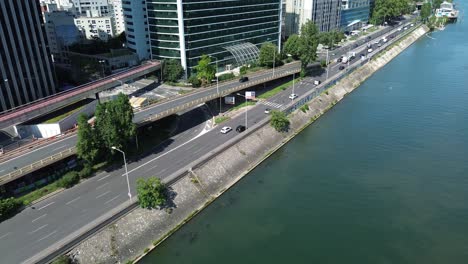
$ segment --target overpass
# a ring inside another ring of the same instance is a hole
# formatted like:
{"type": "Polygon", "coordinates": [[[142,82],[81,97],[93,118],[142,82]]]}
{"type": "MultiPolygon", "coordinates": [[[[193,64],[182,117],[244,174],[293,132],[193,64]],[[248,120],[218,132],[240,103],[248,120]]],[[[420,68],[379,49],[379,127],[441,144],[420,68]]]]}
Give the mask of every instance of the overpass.
{"type": "MultiPolygon", "coordinates": [[[[275,68],[275,70],[267,70],[254,73],[248,75],[249,81],[240,84],[237,80],[220,83],[218,86],[214,85],[207,88],[202,88],[190,93],[148,106],[134,113],[133,121],[139,126],[144,125],[182,111],[191,109],[199,105],[214,99],[271,81],[295,74],[301,71],[301,62],[293,62],[280,67],[275,68]]],[[[62,138],[43,147],[7,161],[1,163],[2,169],[0,173],[0,186],[26,175],[39,169],[76,154],[76,149],[75,147],[77,140],[76,134],[62,138]]]]}
{"type": "Polygon", "coordinates": [[[89,97],[95,97],[97,93],[114,87],[120,85],[121,81],[124,82],[143,76],[161,68],[160,62],[154,61],[149,61],[144,64],[106,77],[74,88],[66,91],[61,92],[9,110],[0,113],[0,130],[16,124],[21,123],[51,112],[60,108],[89,97]]]}

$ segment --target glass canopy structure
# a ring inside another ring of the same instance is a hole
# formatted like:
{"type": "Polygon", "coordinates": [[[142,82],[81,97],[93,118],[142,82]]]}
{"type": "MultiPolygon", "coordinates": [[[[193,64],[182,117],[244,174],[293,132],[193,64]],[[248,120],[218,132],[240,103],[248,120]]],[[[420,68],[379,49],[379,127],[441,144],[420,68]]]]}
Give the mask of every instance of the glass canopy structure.
{"type": "Polygon", "coordinates": [[[232,54],[238,66],[244,65],[257,60],[259,56],[259,52],[260,52],[257,46],[251,43],[242,43],[240,44],[232,45],[224,48],[232,54]]]}

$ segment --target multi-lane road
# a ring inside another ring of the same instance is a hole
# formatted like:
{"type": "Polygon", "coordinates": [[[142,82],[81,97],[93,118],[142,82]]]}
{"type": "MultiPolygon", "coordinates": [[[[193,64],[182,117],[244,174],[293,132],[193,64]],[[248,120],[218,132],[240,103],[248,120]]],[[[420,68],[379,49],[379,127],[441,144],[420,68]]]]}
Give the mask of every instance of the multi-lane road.
{"type": "MultiPolygon", "coordinates": [[[[0,253],[2,257],[2,263],[20,263],[24,261],[97,218],[103,215],[124,202],[128,200],[126,183],[123,168],[119,168],[112,171],[101,173],[72,188],[47,199],[37,204],[32,208],[27,208],[12,218],[0,223],[0,253]]],[[[137,161],[128,163],[131,190],[135,193],[135,182],[137,178],[155,176],[161,177],[163,180],[173,173],[186,166],[199,157],[234,137],[238,132],[232,131],[227,134],[219,134],[219,127],[210,130],[210,121],[202,122],[210,119],[207,112],[200,108],[186,114],[180,122],[183,131],[170,139],[171,143],[155,149],[151,154],[137,161]]],[[[259,103],[248,111],[248,127],[266,118],[265,108],[280,109],[291,101],[288,97],[291,92],[291,87],[266,101],[259,103]]],[[[321,76],[309,77],[300,82],[296,83],[294,92],[300,96],[314,89],[313,80],[324,80],[326,75],[322,74],[321,76]]],[[[240,115],[223,124],[234,128],[245,122],[244,115],[240,115]]],[[[335,67],[330,67],[330,78],[340,71],[335,67]]],[[[364,45],[353,50],[357,54],[368,48],[364,45]]]]}

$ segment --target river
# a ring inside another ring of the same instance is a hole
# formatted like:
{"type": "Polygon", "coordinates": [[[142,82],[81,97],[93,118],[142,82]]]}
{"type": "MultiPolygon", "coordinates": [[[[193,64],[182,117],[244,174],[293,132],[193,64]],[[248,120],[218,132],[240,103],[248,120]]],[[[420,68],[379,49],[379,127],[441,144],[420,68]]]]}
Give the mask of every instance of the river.
{"type": "MultiPolygon", "coordinates": [[[[428,37],[423,37],[299,135],[147,256],[140,263],[174,264],[197,263],[203,264],[274,263],[364,263],[374,264],[400,263],[468,263],[468,26],[464,20],[428,37]]],[[[464,10],[468,3],[462,3],[460,8],[464,10]]]]}

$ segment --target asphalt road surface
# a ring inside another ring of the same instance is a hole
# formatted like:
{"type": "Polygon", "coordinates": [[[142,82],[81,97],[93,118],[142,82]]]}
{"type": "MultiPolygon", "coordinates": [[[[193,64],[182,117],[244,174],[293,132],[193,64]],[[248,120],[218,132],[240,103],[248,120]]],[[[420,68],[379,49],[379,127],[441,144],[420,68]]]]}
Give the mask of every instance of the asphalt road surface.
{"type": "MultiPolygon", "coordinates": [[[[66,190],[35,205],[35,209],[31,208],[26,209],[10,219],[0,223],[0,251],[2,263],[20,263],[38,253],[64,237],[114,208],[128,199],[126,181],[124,175],[124,170],[122,167],[109,172],[103,172],[70,189],[66,190]]],[[[170,139],[170,144],[164,144],[154,149],[153,153],[137,161],[129,162],[128,166],[131,189],[134,195],[136,179],[157,176],[163,179],[180,169],[204,154],[222,144],[235,136],[238,133],[234,130],[227,134],[223,134],[219,132],[220,127],[209,130],[208,120],[207,111],[198,109],[187,113],[186,121],[181,120],[181,124],[187,124],[188,127],[181,127],[182,132],[170,139]],[[201,110],[205,114],[199,114],[201,110]]],[[[289,96],[292,92],[292,87],[263,102],[259,103],[248,111],[248,127],[265,118],[264,109],[281,109],[290,101],[289,96]]],[[[313,80],[324,80],[326,75],[324,72],[321,76],[313,77],[308,77],[295,85],[294,92],[300,96],[313,89],[313,80]]],[[[234,128],[245,123],[245,115],[239,115],[222,125],[234,128]]],[[[336,74],[339,70],[335,67],[330,67],[330,77],[336,74]]],[[[56,148],[65,143],[55,143],[49,147],[56,148]]],[[[357,55],[360,50],[368,49],[365,45],[356,49],[357,55]]]]}

